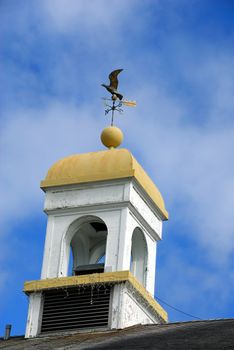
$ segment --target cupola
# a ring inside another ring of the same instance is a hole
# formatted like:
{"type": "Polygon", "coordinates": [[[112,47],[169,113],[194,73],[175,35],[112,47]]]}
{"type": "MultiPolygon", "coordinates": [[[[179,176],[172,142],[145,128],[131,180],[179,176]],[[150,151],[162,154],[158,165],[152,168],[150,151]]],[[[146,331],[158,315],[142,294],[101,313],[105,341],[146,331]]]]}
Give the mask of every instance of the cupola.
{"type": "Polygon", "coordinates": [[[123,137],[122,131],[116,127],[110,126],[101,133],[101,140],[108,149],[90,153],[72,155],[58,161],[51,166],[40,186],[45,193],[44,210],[48,218],[41,276],[40,280],[25,282],[24,291],[29,297],[29,307],[26,334],[27,338],[54,332],[92,329],[92,330],[125,328],[137,324],[167,323],[167,314],[154,298],[156,253],[157,243],[162,237],[162,224],[168,217],[163,198],[159,190],[128,149],[117,148],[121,144],[123,137]]]}

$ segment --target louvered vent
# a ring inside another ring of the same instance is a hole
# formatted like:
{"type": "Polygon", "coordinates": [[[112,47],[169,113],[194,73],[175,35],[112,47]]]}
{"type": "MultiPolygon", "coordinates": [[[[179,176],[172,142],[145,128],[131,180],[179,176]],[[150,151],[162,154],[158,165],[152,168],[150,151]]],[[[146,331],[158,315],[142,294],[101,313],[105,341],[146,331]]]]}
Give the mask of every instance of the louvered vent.
{"type": "Polygon", "coordinates": [[[44,293],[44,302],[41,333],[42,332],[77,329],[82,328],[94,328],[108,325],[109,304],[110,298],[110,287],[106,285],[104,286],[97,286],[74,287],[65,289],[63,288],[49,290],[44,293]]]}

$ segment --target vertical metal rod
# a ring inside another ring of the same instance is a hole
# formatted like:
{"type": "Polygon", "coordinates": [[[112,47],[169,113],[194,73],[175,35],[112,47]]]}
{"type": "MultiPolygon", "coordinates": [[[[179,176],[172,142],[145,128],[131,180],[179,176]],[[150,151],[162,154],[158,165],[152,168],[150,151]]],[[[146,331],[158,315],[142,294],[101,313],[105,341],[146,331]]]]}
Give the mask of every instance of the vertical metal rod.
{"type": "Polygon", "coordinates": [[[111,126],[113,126],[114,116],[115,105],[115,101],[113,101],[112,109],[112,113],[111,126]]]}
{"type": "Polygon", "coordinates": [[[4,340],[8,340],[10,337],[11,330],[12,326],[11,324],[7,324],[5,328],[5,331],[4,340]]]}

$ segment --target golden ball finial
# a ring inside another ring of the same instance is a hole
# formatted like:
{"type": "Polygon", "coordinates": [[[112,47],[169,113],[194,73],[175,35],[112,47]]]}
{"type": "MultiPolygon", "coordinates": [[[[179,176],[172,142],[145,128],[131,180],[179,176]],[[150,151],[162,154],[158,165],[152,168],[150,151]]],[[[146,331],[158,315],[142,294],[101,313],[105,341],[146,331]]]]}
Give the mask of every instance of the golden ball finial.
{"type": "Polygon", "coordinates": [[[123,134],[121,130],[117,127],[113,126],[109,126],[104,129],[103,130],[101,134],[101,140],[104,146],[105,146],[108,148],[115,148],[119,146],[122,143],[123,139],[123,134]]]}

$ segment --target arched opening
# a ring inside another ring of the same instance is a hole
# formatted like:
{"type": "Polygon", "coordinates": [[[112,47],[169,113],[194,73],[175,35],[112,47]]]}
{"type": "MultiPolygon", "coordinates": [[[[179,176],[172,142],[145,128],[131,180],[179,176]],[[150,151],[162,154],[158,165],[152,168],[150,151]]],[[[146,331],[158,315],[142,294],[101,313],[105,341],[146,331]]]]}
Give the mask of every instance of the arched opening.
{"type": "Polygon", "coordinates": [[[138,280],[141,283],[145,286],[146,277],[147,263],[148,256],[147,251],[147,246],[145,238],[143,233],[140,228],[136,228],[133,232],[132,239],[132,246],[131,255],[130,270],[133,274],[138,280]]]}
{"type": "Polygon", "coordinates": [[[67,240],[67,244],[69,245],[70,256],[68,266],[68,274],[79,275],[92,273],[97,272],[104,272],[105,255],[106,247],[107,231],[107,227],[101,219],[97,217],[84,217],[79,220],[71,225],[67,240]]]}

